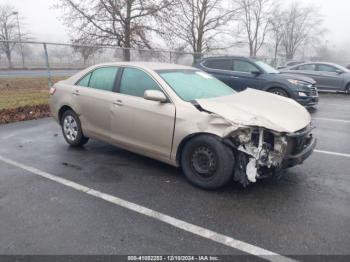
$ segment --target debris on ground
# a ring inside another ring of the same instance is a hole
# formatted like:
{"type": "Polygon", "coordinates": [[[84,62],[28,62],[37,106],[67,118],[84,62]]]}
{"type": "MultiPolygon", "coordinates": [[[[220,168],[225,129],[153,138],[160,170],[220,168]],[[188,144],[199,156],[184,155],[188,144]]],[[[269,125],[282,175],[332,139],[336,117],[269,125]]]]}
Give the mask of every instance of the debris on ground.
{"type": "Polygon", "coordinates": [[[47,117],[51,116],[50,115],[49,105],[45,104],[44,105],[40,105],[26,106],[14,108],[5,109],[1,109],[0,112],[0,124],[4,124],[8,123],[21,121],[28,120],[32,120],[47,117]]]}

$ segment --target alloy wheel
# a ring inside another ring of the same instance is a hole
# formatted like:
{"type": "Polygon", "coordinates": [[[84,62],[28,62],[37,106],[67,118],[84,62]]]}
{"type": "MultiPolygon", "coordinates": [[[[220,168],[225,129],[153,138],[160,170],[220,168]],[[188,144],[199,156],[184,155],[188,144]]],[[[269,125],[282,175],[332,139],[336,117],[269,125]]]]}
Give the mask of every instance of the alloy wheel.
{"type": "Polygon", "coordinates": [[[67,115],[64,120],[63,125],[63,127],[64,133],[67,139],[71,141],[75,141],[77,139],[78,133],[78,126],[76,121],[71,115],[67,115]]]}

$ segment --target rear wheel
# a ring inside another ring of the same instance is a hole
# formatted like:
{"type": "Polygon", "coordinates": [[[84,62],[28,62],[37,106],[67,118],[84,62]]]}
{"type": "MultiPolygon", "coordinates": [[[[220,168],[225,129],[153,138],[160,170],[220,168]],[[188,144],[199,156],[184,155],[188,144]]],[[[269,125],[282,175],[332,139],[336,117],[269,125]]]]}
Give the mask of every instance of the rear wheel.
{"type": "Polygon", "coordinates": [[[348,95],[350,95],[350,83],[349,83],[346,88],[346,90],[345,90],[348,95]]]}
{"type": "Polygon", "coordinates": [[[272,88],[268,90],[268,92],[278,95],[285,97],[289,97],[288,93],[284,90],[281,88],[272,88]]]}
{"type": "Polygon", "coordinates": [[[191,183],[201,188],[210,190],[217,189],[225,185],[233,176],[235,161],[234,155],[231,149],[225,145],[216,137],[208,135],[200,135],[187,142],[183,149],[181,157],[181,166],[185,175],[191,183]]]}
{"type": "Polygon", "coordinates": [[[78,116],[75,112],[71,110],[68,110],[64,112],[64,113],[61,120],[62,132],[64,137],[68,144],[75,147],[81,146],[87,143],[89,139],[83,135],[81,124],[80,120],[78,116]]]}

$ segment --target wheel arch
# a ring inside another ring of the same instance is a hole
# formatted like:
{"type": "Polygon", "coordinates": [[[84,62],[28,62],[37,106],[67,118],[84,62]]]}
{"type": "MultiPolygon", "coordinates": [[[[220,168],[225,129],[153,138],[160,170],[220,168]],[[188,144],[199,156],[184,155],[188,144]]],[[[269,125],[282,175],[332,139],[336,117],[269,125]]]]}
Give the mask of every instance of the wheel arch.
{"type": "Polygon", "coordinates": [[[58,117],[58,118],[60,125],[62,121],[62,117],[65,112],[69,110],[71,110],[75,112],[73,108],[67,105],[62,105],[64,106],[61,106],[60,110],[59,108],[58,117]]]}
{"type": "Polygon", "coordinates": [[[205,135],[214,137],[220,140],[223,140],[223,138],[213,133],[203,132],[196,132],[198,133],[193,133],[188,135],[182,139],[177,148],[176,155],[176,164],[177,162],[178,166],[181,166],[181,157],[184,147],[186,144],[187,143],[194,138],[200,136],[205,135]]]}
{"type": "Polygon", "coordinates": [[[267,91],[268,92],[273,89],[281,89],[287,93],[289,98],[292,98],[293,96],[289,89],[289,88],[286,87],[282,85],[279,85],[275,84],[277,85],[272,85],[267,87],[264,91],[267,91]]]}

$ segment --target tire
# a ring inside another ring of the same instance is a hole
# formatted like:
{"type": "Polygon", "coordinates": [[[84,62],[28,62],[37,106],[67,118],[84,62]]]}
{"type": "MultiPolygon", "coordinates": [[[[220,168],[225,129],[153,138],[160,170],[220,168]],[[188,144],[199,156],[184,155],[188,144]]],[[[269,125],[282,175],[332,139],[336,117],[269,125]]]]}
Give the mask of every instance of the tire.
{"type": "Polygon", "coordinates": [[[345,93],[346,91],[346,94],[350,95],[350,83],[349,83],[346,88],[345,93]]]}
{"type": "Polygon", "coordinates": [[[288,93],[284,90],[281,88],[272,88],[268,90],[268,92],[278,95],[285,97],[289,97],[288,93]]]}
{"type": "Polygon", "coordinates": [[[233,176],[235,163],[235,159],[233,151],[225,145],[216,137],[208,135],[201,135],[196,137],[195,137],[186,143],[181,154],[181,167],[188,180],[195,186],[208,190],[213,190],[222,187],[229,182],[229,181],[233,176]]]}
{"type": "Polygon", "coordinates": [[[80,120],[78,116],[75,112],[71,110],[68,110],[64,112],[62,116],[61,121],[62,132],[65,139],[68,144],[74,147],[78,147],[82,146],[88,142],[89,138],[85,137],[83,134],[80,120]]]}

